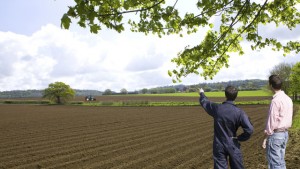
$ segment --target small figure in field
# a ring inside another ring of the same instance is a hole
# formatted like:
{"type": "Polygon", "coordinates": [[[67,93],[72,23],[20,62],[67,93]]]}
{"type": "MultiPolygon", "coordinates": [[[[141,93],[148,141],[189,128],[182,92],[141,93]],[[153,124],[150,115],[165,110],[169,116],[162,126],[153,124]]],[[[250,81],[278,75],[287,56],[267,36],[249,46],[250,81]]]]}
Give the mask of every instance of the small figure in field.
{"type": "Polygon", "coordinates": [[[85,97],[85,101],[96,101],[96,97],[95,99],[92,95],[87,96],[85,97]]]}
{"type": "Polygon", "coordinates": [[[274,94],[270,106],[267,120],[266,125],[264,132],[266,136],[263,143],[262,147],[266,149],[266,153],[268,164],[268,169],[286,169],[285,157],[285,153],[286,147],[288,140],[288,130],[292,124],[293,108],[293,104],[292,99],[281,90],[282,85],[282,81],[278,75],[271,75],[269,78],[269,83],[270,87],[274,94]]]}
{"type": "Polygon", "coordinates": [[[214,134],[213,149],[214,169],[228,169],[228,156],[229,158],[229,164],[231,169],[244,169],[242,155],[240,148],[240,141],[245,141],[249,139],[254,129],[246,113],[235,105],[233,101],[237,98],[238,91],[235,87],[231,86],[227,86],[225,90],[226,101],[221,104],[219,104],[209,101],[207,97],[206,97],[202,88],[198,90],[200,95],[199,101],[201,105],[208,114],[214,118],[214,134]],[[237,136],[237,131],[240,126],[244,132],[237,136]]]}

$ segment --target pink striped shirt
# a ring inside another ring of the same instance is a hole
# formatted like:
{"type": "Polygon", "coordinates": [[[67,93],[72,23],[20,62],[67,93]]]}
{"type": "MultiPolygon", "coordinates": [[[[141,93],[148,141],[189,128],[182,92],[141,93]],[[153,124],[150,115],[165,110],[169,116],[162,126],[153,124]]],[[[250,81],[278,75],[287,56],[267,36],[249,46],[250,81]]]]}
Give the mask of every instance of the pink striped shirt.
{"type": "Polygon", "coordinates": [[[293,103],[290,97],[286,95],[284,91],[280,90],[279,89],[273,96],[273,98],[271,102],[268,116],[266,124],[266,127],[264,132],[268,135],[272,135],[273,134],[275,129],[286,129],[290,128],[292,124],[293,108],[293,103]]]}

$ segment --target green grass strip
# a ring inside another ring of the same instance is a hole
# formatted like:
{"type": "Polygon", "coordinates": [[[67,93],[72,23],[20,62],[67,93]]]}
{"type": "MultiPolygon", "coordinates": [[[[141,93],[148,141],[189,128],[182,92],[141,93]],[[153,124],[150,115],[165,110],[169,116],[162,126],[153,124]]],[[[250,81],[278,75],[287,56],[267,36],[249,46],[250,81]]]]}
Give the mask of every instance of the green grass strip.
{"type": "Polygon", "coordinates": [[[5,104],[50,104],[50,101],[46,100],[3,100],[1,101],[0,102],[0,103],[5,104]]]}
{"type": "MultiPolygon", "coordinates": [[[[262,90],[257,90],[253,91],[239,91],[238,93],[238,97],[253,97],[268,96],[272,96],[272,93],[270,91],[262,90]]],[[[198,92],[195,92],[191,93],[178,93],[160,94],[143,94],[143,96],[176,96],[193,97],[197,97],[199,96],[198,92]]],[[[225,95],[224,91],[220,91],[218,92],[205,92],[205,95],[208,97],[225,97],[225,95]]]]}
{"type": "MultiPolygon", "coordinates": [[[[158,102],[140,101],[130,101],[116,102],[112,102],[108,101],[110,102],[87,102],[78,104],[78,105],[91,106],[105,106],[118,107],[122,106],[126,107],[135,106],[143,107],[152,106],[198,106],[200,105],[199,102],[158,102]]],[[[235,102],[235,104],[240,105],[247,105],[270,104],[270,100],[261,100],[263,101],[259,101],[235,102]]],[[[218,102],[216,103],[220,103],[222,102],[218,102]]]]}

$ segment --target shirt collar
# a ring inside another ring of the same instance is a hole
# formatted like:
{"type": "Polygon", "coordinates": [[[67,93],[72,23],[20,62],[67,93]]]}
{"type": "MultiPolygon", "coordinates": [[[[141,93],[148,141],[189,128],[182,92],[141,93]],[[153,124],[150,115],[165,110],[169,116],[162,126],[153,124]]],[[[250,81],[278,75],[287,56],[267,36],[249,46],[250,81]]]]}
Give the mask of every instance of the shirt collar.
{"type": "Polygon", "coordinates": [[[279,95],[285,92],[281,90],[278,90],[278,92],[277,90],[273,96],[273,98],[274,98],[279,95]]]}
{"type": "Polygon", "coordinates": [[[222,103],[224,104],[225,103],[235,105],[234,102],[234,101],[227,100],[222,103]]]}

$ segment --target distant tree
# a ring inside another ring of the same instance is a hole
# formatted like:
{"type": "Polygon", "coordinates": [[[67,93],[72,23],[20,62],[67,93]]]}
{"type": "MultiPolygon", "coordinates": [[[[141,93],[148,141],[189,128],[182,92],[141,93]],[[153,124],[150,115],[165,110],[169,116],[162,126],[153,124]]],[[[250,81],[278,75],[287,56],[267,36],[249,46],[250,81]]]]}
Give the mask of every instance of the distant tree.
{"type": "Polygon", "coordinates": [[[155,89],[151,89],[148,91],[152,94],[158,94],[158,89],[154,88],[155,89]]]}
{"type": "Polygon", "coordinates": [[[176,93],[176,89],[172,87],[168,88],[166,88],[161,91],[161,93],[176,93]]]}
{"type": "Polygon", "coordinates": [[[243,90],[247,89],[247,84],[246,83],[242,83],[240,86],[240,89],[243,90]]]}
{"type": "Polygon", "coordinates": [[[225,90],[225,89],[222,83],[217,83],[216,85],[216,89],[219,91],[225,90]]]}
{"type": "Polygon", "coordinates": [[[183,86],[182,88],[182,92],[187,92],[188,91],[188,87],[187,86],[183,86]]]}
{"type": "Polygon", "coordinates": [[[297,62],[292,68],[290,78],[290,87],[293,97],[293,98],[296,102],[298,99],[298,95],[300,91],[300,62],[297,62]]]}
{"type": "Polygon", "coordinates": [[[66,83],[60,82],[57,82],[49,84],[48,88],[45,89],[43,97],[48,99],[58,104],[61,104],[66,102],[71,99],[75,96],[75,92],[70,86],[65,84],[66,83]]]}
{"type": "Polygon", "coordinates": [[[274,68],[270,71],[270,75],[271,75],[275,74],[280,76],[280,77],[283,81],[283,85],[282,89],[288,94],[291,94],[290,87],[290,80],[289,80],[290,78],[291,70],[293,66],[292,64],[285,63],[281,63],[277,65],[273,67],[274,68]]]}
{"type": "Polygon", "coordinates": [[[248,81],[246,85],[246,88],[244,89],[249,90],[254,90],[258,88],[258,87],[254,82],[250,81],[248,81]]]}
{"type": "Polygon", "coordinates": [[[108,89],[106,89],[103,94],[104,95],[112,95],[112,90],[108,89]]]}
{"type": "Polygon", "coordinates": [[[135,90],[136,91],[131,91],[126,94],[139,94],[139,92],[135,90]]]}
{"type": "Polygon", "coordinates": [[[120,93],[123,94],[128,94],[128,91],[124,88],[120,90],[120,93]]]}
{"type": "Polygon", "coordinates": [[[209,92],[212,91],[212,88],[207,86],[204,86],[203,89],[205,92],[209,92]]]}
{"type": "Polygon", "coordinates": [[[141,91],[142,94],[146,94],[148,91],[148,89],[147,88],[143,88],[141,91]]]}
{"type": "Polygon", "coordinates": [[[188,92],[192,93],[190,92],[197,92],[199,90],[196,88],[192,88],[194,87],[190,88],[189,87],[188,92]]]}

